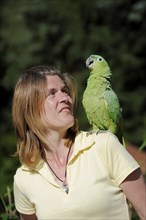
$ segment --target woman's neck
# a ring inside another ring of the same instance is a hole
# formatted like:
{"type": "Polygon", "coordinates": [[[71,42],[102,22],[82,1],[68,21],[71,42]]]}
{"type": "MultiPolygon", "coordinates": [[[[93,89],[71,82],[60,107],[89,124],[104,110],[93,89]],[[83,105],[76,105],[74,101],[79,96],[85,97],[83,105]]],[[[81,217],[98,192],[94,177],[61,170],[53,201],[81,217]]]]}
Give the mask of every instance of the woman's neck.
{"type": "Polygon", "coordinates": [[[61,135],[55,132],[50,132],[49,136],[48,137],[48,149],[45,149],[46,159],[49,160],[54,160],[61,165],[63,165],[66,161],[67,154],[68,152],[68,148],[65,144],[65,140],[64,136],[66,135],[61,135]],[[51,151],[50,149],[51,147],[51,151]]]}

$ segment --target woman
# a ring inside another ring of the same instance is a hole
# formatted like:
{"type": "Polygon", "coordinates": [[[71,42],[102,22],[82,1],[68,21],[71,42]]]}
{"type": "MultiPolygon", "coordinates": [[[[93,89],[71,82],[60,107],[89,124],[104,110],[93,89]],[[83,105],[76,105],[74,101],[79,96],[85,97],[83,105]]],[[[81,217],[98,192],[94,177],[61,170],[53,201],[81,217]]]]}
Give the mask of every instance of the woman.
{"type": "Polygon", "coordinates": [[[88,132],[78,131],[78,126],[73,113],[76,100],[76,89],[75,84],[71,76],[67,74],[62,74],[56,69],[43,66],[36,66],[28,70],[17,82],[14,94],[12,114],[17,136],[17,155],[19,156],[22,166],[18,168],[14,178],[14,195],[16,208],[20,214],[21,219],[28,220],[41,219],[39,220],[58,219],[126,219],[130,219],[127,200],[134,206],[140,218],[145,220],[145,184],[138,164],[129,154],[114,135],[107,131],[103,132],[99,131],[88,132]]]}

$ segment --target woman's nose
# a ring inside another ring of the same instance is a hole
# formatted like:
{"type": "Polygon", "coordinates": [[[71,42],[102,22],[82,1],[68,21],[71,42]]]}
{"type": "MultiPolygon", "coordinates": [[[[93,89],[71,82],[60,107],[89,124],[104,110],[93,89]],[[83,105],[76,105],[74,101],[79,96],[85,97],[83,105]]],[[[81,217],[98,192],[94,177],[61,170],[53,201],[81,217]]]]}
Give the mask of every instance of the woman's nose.
{"type": "Polygon", "coordinates": [[[60,91],[59,94],[59,98],[60,102],[68,102],[69,101],[69,97],[67,93],[60,91]]]}

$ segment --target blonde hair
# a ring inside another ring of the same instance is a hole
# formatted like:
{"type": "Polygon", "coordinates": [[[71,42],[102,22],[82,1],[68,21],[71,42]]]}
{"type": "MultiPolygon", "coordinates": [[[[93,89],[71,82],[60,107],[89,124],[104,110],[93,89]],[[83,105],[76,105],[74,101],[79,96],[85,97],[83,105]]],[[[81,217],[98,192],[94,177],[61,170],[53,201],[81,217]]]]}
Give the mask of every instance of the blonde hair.
{"type": "MultiPolygon", "coordinates": [[[[16,131],[17,141],[17,148],[16,155],[18,155],[21,163],[27,165],[31,169],[35,168],[41,159],[45,158],[44,150],[48,144],[47,136],[48,134],[48,127],[45,122],[44,118],[43,109],[43,105],[45,101],[47,89],[47,81],[46,76],[51,75],[58,75],[63,81],[68,88],[73,101],[74,107],[76,103],[76,96],[77,94],[75,82],[71,75],[67,74],[61,74],[58,69],[52,68],[45,66],[35,66],[26,71],[19,79],[15,87],[12,106],[12,113],[13,123],[16,131]]],[[[78,128],[78,124],[76,118],[73,127],[69,128],[66,135],[66,144],[69,148],[74,141],[78,128]]],[[[53,150],[51,145],[49,146],[50,150],[53,150]]]]}

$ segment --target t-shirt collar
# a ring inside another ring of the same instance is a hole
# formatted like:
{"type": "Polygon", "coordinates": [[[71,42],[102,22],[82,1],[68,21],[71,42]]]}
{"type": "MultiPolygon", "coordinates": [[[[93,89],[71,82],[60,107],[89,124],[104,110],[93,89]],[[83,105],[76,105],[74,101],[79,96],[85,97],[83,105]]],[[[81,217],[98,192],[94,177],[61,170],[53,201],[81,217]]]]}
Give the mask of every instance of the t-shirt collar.
{"type": "MultiPolygon", "coordinates": [[[[95,143],[95,141],[93,139],[93,135],[90,135],[90,132],[80,131],[79,131],[75,139],[75,141],[73,145],[73,152],[68,162],[68,164],[71,164],[82,151],[87,150],[87,149],[92,147],[95,143]]],[[[39,171],[40,172],[44,167],[46,163],[45,162],[43,159],[41,159],[37,166],[35,167],[37,168],[32,169],[32,170],[27,167],[24,163],[24,165],[22,165],[22,169],[25,171],[33,171],[31,170],[38,172],[36,171],[39,171]]]]}

